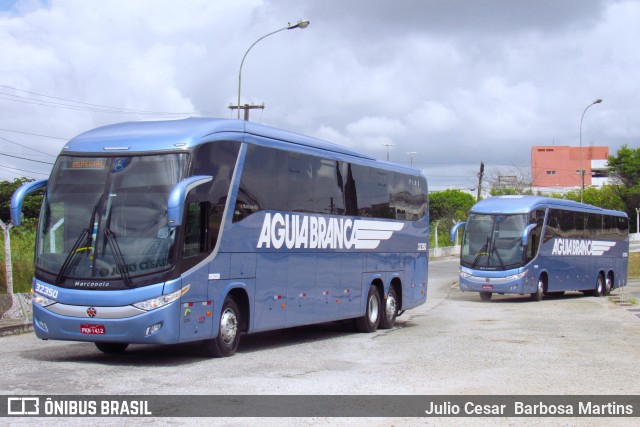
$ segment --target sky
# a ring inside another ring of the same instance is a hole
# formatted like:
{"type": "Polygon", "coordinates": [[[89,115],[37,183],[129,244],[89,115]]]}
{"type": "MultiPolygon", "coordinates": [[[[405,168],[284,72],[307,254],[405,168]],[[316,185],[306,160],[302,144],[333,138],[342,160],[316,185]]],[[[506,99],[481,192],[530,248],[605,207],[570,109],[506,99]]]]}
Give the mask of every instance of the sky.
{"type": "Polygon", "coordinates": [[[476,188],[480,161],[485,163],[485,176],[529,174],[532,145],[579,145],[581,116],[596,98],[604,101],[587,109],[582,124],[582,145],[608,145],[612,155],[622,146],[637,147],[640,141],[640,24],[640,0],[178,0],[0,0],[0,180],[12,180],[17,177],[45,178],[65,141],[84,131],[110,123],[166,117],[202,116],[236,118],[228,106],[237,103],[239,65],[250,46],[263,36],[306,18],[311,23],[306,29],[283,30],[259,41],[247,54],[242,70],[242,103],[265,104],[264,110],[251,110],[250,120],[335,142],[382,160],[412,165],[425,173],[431,190],[476,188]]]}

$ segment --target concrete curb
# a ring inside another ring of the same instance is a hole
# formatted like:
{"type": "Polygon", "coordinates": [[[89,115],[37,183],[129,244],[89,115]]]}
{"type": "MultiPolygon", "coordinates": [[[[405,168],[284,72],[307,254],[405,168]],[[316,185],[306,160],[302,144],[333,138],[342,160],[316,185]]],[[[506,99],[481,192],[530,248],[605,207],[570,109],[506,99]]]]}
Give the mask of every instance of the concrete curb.
{"type": "Polygon", "coordinates": [[[4,320],[0,321],[0,337],[31,332],[33,332],[33,324],[30,319],[27,321],[21,319],[19,320],[4,320]]]}

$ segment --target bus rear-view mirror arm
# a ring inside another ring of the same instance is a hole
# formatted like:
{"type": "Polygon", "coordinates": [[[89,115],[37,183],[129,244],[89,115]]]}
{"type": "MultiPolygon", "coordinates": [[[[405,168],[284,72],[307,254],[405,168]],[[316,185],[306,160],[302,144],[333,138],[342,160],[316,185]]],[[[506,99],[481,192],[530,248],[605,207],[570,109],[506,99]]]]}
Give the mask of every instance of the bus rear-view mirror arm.
{"type": "Polygon", "coordinates": [[[451,242],[455,244],[456,242],[456,238],[458,229],[465,226],[466,224],[466,222],[459,222],[452,227],[450,233],[450,238],[451,242]]]}
{"type": "Polygon", "coordinates": [[[27,195],[41,188],[46,187],[48,183],[48,179],[44,179],[26,183],[20,187],[13,193],[10,204],[10,214],[12,223],[16,226],[20,225],[21,221],[23,202],[27,195]]]}
{"type": "Polygon", "coordinates": [[[523,246],[526,246],[528,243],[531,230],[535,228],[538,224],[529,224],[523,230],[521,238],[523,246]]]}
{"type": "Polygon", "coordinates": [[[172,190],[169,195],[167,215],[169,227],[176,227],[181,225],[184,211],[184,207],[187,195],[190,190],[198,186],[209,182],[213,180],[212,176],[203,176],[195,176],[187,178],[179,182],[172,190]]]}

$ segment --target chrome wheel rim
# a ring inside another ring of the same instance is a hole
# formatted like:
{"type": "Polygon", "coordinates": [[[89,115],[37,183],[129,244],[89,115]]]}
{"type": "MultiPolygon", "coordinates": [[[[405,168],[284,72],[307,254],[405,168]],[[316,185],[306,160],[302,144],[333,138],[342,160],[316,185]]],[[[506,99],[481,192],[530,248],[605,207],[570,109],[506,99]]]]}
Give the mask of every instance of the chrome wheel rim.
{"type": "Polygon", "coordinates": [[[237,317],[235,313],[232,309],[228,308],[223,312],[221,317],[220,326],[220,333],[222,340],[225,344],[229,344],[233,342],[237,334],[237,330],[238,326],[237,317]]]}
{"type": "Polygon", "coordinates": [[[369,315],[369,320],[372,324],[376,322],[377,319],[379,314],[378,312],[379,308],[377,303],[376,302],[376,298],[372,295],[369,299],[368,307],[369,315]]]}
{"type": "Polygon", "coordinates": [[[387,297],[386,306],[386,316],[388,320],[392,320],[394,318],[396,311],[396,300],[392,294],[388,294],[390,295],[387,297]]]}

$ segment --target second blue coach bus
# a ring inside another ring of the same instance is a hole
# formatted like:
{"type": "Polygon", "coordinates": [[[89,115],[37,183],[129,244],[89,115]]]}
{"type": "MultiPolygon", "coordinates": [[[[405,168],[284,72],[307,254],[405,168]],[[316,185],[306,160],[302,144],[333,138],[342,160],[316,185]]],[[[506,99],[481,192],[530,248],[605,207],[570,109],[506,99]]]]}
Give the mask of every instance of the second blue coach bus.
{"type": "Polygon", "coordinates": [[[99,349],[108,353],[124,351],[129,343],[173,343],[202,340],[211,356],[229,356],[236,351],[242,331],[248,333],[351,318],[359,330],[369,332],[392,327],[398,314],[426,302],[428,255],[427,181],[417,170],[383,162],[327,142],[244,121],[192,118],[179,120],[115,124],[89,131],[67,142],[58,158],[49,179],[25,184],[12,197],[11,211],[14,224],[19,224],[21,207],[26,194],[46,186],[37,232],[33,305],[35,331],[38,338],[95,342],[99,349]]]}
{"type": "Polygon", "coordinates": [[[460,267],[460,290],[479,292],[481,299],[487,301],[491,299],[492,294],[530,294],[533,299],[540,301],[545,294],[560,295],[566,291],[582,291],[597,296],[608,295],[611,290],[626,285],[627,278],[629,243],[627,214],[623,212],[603,209],[589,205],[566,200],[533,196],[499,196],[482,200],[472,207],[465,223],[456,224],[451,231],[451,239],[455,240],[458,228],[465,226],[461,246],[460,267]]]}

